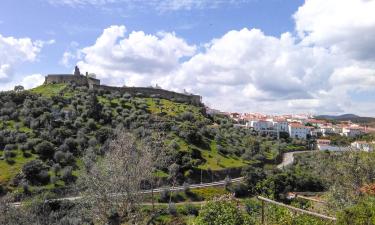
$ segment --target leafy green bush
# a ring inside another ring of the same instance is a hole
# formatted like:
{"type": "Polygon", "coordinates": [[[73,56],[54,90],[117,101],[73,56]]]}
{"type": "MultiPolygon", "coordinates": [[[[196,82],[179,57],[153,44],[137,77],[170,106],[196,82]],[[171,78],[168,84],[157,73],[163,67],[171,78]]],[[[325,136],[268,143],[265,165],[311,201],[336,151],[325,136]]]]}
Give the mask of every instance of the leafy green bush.
{"type": "Polygon", "coordinates": [[[350,207],[345,209],[341,212],[339,213],[338,218],[338,224],[343,225],[360,225],[371,224],[375,224],[375,198],[373,197],[365,197],[359,202],[353,206],[350,207]]]}
{"type": "Polygon", "coordinates": [[[205,205],[199,213],[199,215],[196,219],[196,225],[216,225],[218,224],[223,225],[236,225],[251,224],[249,219],[246,215],[242,213],[238,203],[234,199],[229,196],[224,196],[209,202],[205,205]]]}

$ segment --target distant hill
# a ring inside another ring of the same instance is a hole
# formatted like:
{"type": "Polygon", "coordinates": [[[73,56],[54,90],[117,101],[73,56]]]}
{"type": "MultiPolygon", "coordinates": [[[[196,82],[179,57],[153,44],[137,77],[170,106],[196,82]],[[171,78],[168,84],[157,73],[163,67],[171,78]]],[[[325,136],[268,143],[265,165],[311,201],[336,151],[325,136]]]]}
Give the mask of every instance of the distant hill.
{"type": "Polygon", "coordinates": [[[374,126],[375,124],[375,118],[371,117],[364,117],[353,114],[345,114],[341,115],[336,115],[338,116],[332,115],[319,115],[314,117],[317,119],[334,120],[338,121],[342,121],[349,120],[355,123],[358,123],[366,125],[374,126]]]}
{"type": "Polygon", "coordinates": [[[321,119],[338,120],[347,120],[361,118],[360,116],[353,114],[345,114],[341,115],[319,115],[314,118],[318,118],[321,119]]]}

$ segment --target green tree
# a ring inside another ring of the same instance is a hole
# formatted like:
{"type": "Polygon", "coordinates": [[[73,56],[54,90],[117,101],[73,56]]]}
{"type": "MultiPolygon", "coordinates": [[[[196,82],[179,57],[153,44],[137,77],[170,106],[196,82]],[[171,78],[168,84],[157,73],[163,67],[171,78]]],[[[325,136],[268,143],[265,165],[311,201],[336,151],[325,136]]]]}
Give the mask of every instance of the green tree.
{"type": "Polygon", "coordinates": [[[230,196],[223,196],[207,203],[200,212],[196,220],[196,225],[234,225],[251,224],[249,218],[243,213],[241,211],[237,202],[230,196]]]}
{"type": "Polygon", "coordinates": [[[339,213],[338,220],[338,224],[345,225],[366,225],[375,224],[375,199],[374,197],[371,197],[367,198],[363,198],[360,202],[353,206],[345,209],[341,212],[339,213]]]}

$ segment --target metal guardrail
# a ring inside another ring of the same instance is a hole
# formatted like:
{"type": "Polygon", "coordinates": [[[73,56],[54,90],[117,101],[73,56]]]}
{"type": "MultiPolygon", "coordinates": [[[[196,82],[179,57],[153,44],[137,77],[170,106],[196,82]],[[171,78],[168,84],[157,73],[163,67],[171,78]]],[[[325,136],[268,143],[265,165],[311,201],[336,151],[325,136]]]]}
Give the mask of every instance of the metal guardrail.
{"type": "Polygon", "coordinates": [[[283,207],[290,209],[290,210],[305,214],[306,214],[323,219],[328,220],[334,221],[338,220],[334,217],[329,216],[306,210],[298,208],[288,205],[260,196],[259,196],[256,198],[262,202],[262,215],[261,213],[262,224],[265,224],[265,202],[269,203],[283,207]]]}

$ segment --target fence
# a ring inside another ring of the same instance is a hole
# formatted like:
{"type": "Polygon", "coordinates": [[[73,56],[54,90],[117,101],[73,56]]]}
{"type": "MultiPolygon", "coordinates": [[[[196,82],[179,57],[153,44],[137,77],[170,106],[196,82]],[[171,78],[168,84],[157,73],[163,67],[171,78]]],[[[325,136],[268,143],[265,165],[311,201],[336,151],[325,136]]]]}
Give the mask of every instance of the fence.
{"type": "Polygon", "coordinates": [[[266,198],[259,196],[256,198],[262,202],[261,217],[262,224],[266,224],[265,221],[265,203],[267,203],[283,207],[298,213],[306,214],[326,220],[331,220],[329,221],[335,222],[336,220],[336,218],[310,211],[298,208],[288,205],[282,203],[266,198]]]}

